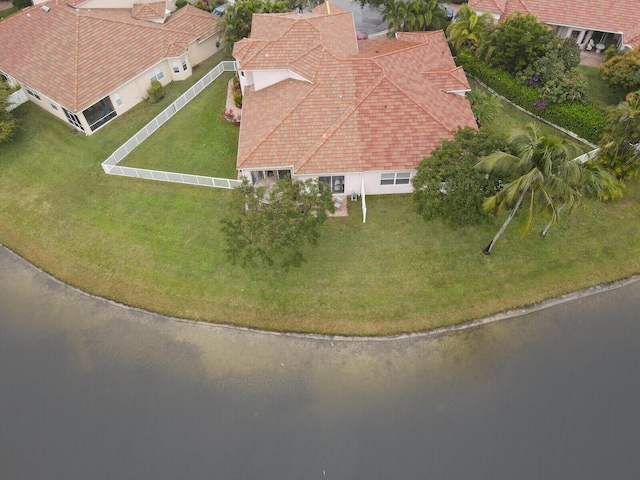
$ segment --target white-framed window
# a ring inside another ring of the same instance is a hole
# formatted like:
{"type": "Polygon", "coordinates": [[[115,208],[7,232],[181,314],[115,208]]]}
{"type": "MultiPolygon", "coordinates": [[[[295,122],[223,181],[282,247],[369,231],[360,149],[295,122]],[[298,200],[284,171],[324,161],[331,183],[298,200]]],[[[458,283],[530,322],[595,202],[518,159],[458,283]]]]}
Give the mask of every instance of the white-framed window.
{"type": "Polygon", "coordinates": [[[39,100],[41,100],[41,99],[37,92],[29,87],[29,86],[23,84],[24,87],[28,94],[39,100]]]}
{"type": "Polygon", "coordinates": [[[179,65],[177,61],[172,61],[172,68],[174,73],[180,73],[180,70],[179,65]]]}
{"type": "Polygon", "coordinates": [[[188,67],[187,61],[185,56],[183,59],[182,57],[182,65],[183,71],[186,71],[188,67]]]}
{"type": "Polygon", "coordinates": [[[113,96],[113,98],[117,106],[122,106],[123,102],[119,94],[118,93],[114,93],[113,96]]]}
{"type": "Polygon", "coordinates": [[[58,109],[57,103],[56,105],[52,100],[49,100],[50,104],[52,108],[53,109],[57,111],[58,109]]]}
{"type": "Polygon", "coordinates": [[[395,172],[391,173],[381,173],[381,180],[380,185],[393,185],[410,184],[410,172],[395,172]]]}
{"type": "Polygon", "coordinates": [[[163,78],[164,78],[164,74],[161,67],[156,67],[149,73],[150,79],[152,82],[156,80],[159,81],[163,78]]]}

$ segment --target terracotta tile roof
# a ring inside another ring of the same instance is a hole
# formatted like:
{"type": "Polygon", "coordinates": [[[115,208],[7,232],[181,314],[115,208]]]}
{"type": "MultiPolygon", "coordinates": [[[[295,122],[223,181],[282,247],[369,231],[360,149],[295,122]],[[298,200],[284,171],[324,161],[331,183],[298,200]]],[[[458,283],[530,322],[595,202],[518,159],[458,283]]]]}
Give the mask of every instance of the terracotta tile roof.
{"type": "Polygon", "coordinates": [[[640,44],[640,4],[640,0],[591,0],[587,2],[583,0],[507,0],[504,6],[498,5],[491,7],[492,4],[500,2],[491,0],[469,0],[470,9],[485,10],[505,14],[505,17],[516,11],[538,15],[539,20],[556,25],[572,26],[601,31],[614,32],[622,32],[625,43],[635,45],[640,44]]]}
{"type": "Polygon", "coordinates": [[[164,22],[166,15],[166,2],[155,2],[153,3],[137,3],[133,5],[131,15],[134,19],[158,22],[164,22]]]}
{"type": "MultiPolygon", "coordinates": [[[[322,32],[316,33],[305,24],[301,31],[309,32],[310,37],[303,41],[296,35],[302,47],[293,48],[286,34],[268,33],[275,41],[264,40],[263,34],[243,40],[233,53],[242,57],[242,70],[250,70],[252,65],[262,69],[270,67],[268,59],[277,60],[276,67],[307,69],[308,82],[288,79],[257,91],[251,85],[245,88],[238,154],[238,169],[294,165],[296,175],[398,169],[412,169],[444,138],[453,138],[452,132],[459,126],[476,126],[468,101],[462,96],[446,92],[456,90],[468,90],[469,86],[463,71],[455,66],[443,32],[400,34],[397,39],[360,41],[356,45],[361,51],[348,56],[337,56],[332,49],[339,41],[326,41],[330,35],[340,36],[348,40],[356,36],[352,23],[348,31],[335,29],[335,23],[324,20],[310,22],[322,32]],[[300,52],[307,48],[309,53],[304,68],[276,53],[282,40],[285,50],[294,52],[297,62],[303,62],[300,52]],[[331,29],[328,36],[323,28],[331,29]]],[[[253,26],[259,24],[269,16],[256,15],[253,26]]],[[[309,18],[301,14],[296,22],[308,22],[309,18]]],[[[291,24],[282,23],[287,32],[295,30],[291,24]]]]}
{"type": "Polygon", "coordinates": [[[503,13],[507,0],[469,0],[468,4],[470,8],[474,10],[478,10],[494,12],[499,13],[497,12],[503,13]]]}
{"type": "Polygon", "coordinates": [[[169,56],[176,56],[186,53],[188,44],[198,39],[202,40],[220,29],[217,17],[191,6],[187,6],[173,14],[162,24],[132,19],[130,9],[103,9],[79,10],[51,3],[49,12],[45,12],[38,6],[28,8],[0,23],[0,43],[3,47],[3,53],[0,57],[0,69],[73,112],[81,111],[169,56]]]}

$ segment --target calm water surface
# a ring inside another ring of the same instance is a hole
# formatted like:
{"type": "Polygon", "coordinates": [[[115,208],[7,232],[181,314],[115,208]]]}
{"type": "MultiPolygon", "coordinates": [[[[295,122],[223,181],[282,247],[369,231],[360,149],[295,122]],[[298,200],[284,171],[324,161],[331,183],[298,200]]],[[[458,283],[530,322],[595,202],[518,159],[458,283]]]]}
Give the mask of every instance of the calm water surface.
{"type": "Polygon", "coordinates": [[[82,295],[51,280],[0,248],[0,479],[509,479],[640,479],[640,347],[640,287],[638,283],[549,309],[467,331],[435,337],[388,341],[355,342],[301,339],[184,323],[125,309],[82,295]]]}

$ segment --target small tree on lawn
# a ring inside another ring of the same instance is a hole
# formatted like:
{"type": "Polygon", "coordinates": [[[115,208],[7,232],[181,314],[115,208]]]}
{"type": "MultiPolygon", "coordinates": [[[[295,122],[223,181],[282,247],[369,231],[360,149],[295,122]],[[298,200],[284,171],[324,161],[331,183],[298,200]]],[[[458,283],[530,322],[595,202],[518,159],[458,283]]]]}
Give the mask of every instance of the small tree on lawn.
{"type": "Polygon", "coordinates": [[[483,208],[483,201],[485,197],[499,189],[500,185],[497,179],[475,169],[474,166],[480,158],[497,150],[508,150],[508,145],[505,137],[483,130],[477,131],[468,127],[457,130],[453,140],[444,140],[431,152],[430,156],[422,160],[417,167],[417,171],[412,181],[414,189],[413,198],[416,210],[427,222],[439,218],[449,227],[455,228],[482,223],[490,218],[483,208]]]}
{"type": "Polygon", "coordinates": [[[327,218],[327,212],[335,212],[330,189],[323,188],[316,180],[296,181],[289,179],[281,179],[271,188],[254,186],[246,181],[233,192],[228,216],[222,220],[222,230],[226,238],[226,253],[233,264],[238,263],[245,267],[258,263],[283,267],[298,266],[304,261],[303,251],[306,247],[316,245],[320,235],[320,228],[327,218]]]}

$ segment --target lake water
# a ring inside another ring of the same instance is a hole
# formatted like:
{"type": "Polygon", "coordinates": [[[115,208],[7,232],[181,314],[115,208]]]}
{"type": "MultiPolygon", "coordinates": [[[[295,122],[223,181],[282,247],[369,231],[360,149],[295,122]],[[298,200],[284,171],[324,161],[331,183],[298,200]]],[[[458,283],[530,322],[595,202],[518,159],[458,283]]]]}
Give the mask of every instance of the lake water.
{"type": "Polygon", "coordinates": [[[519,317],[451,334],[399,340],[349,342],[289,337],[181,322],[124,308],[82,294],[53,281],[8,252],[0,248],[0,479],[427,479],[640,479],[640,347],[640,282],[519,317]]]}

